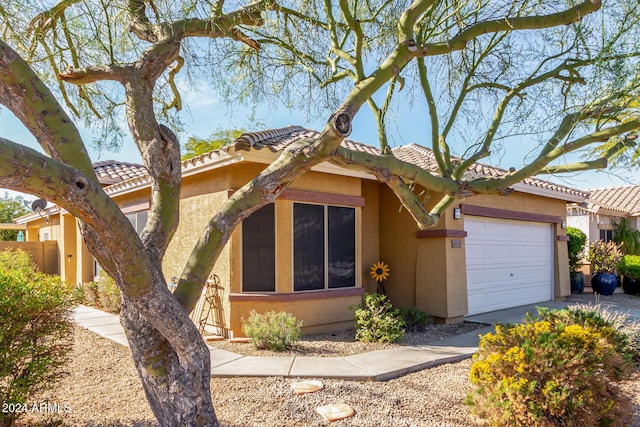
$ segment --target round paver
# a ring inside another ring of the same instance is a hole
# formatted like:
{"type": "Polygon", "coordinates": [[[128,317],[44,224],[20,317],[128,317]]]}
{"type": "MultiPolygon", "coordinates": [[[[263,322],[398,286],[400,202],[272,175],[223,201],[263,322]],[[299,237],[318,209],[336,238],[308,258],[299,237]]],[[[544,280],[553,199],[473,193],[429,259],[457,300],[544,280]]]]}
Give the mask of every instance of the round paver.
{"type": "Polygon", "coordinates": [[[323,389],[324,387],[323,382],[316,380],[310,380],[306,381],[301,381],[292,383],[291,386],[292,390],[298,395],[308,393],[312,393],[323,389]]]}
{"type": "Polygon", "coordinates": [[[336,421],[353,416],[355,414],[355,410],[347,404],[341,403],[336,404],[331,404],[319,407],[316,410],[323,418],[326,421],[331,422],[336,421]]]}

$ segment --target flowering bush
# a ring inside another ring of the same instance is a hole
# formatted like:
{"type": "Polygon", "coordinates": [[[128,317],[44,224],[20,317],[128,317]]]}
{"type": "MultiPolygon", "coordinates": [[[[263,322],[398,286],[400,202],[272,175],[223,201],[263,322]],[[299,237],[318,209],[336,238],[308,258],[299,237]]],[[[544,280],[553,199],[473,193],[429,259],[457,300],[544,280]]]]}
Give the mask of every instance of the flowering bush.
{"type": "Polygon", "coordinates": [[[631,400],[619,393],[612,381],[623,379],[634,370],[634,352],[629,345],[629,337],[611,317],[603,314],[597,309],[578,308],[569,310],[553,311],[538,308],[540,318],[528,315],[524,323],[516,325],[497,325],[495,334],[487,334],[480,338],[479,351],[475,356],[469,379],[479,387],[467,397],[467,403],[473,406],[476,414],[489,420],[492,425],[509,426],[627,426],[631,400]]]}
{"type": "Polygon", "coordinates": [[[602,240],[597,240],[590,245],[588,259],[592,266],[594,273],[603,273],[607,272],[611,273],[615,272],[618,265],[623,255],[620,249],[620,246],[612,241],[606,243],[602,240]]]}

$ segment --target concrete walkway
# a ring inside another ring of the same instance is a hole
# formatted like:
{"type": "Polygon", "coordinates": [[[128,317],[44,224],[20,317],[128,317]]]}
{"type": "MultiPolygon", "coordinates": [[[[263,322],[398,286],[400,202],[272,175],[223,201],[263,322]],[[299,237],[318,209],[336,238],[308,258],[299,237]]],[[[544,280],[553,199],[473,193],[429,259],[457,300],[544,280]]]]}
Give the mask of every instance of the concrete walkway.
{"type": "MultiPolygon", "coordinates": [[[[460,361],[468,358],[477,351],[479,335],[494,331],[494,323],[517,323],[522,321],[527,312],[536,313],[535,307],[563,308],[573,303],[567,302],[548,302],[530,305],[468,317],[464,320],[492,325],[468,333],[444,339],[430,345],[416,346],[404,346],[343,357],[256,357],[244,356],[210,346],[212,373],[212,377],[236,377],[241,376],[264,377],[274,376],[304,378],[327,378],[365,381],[369,380],[382,381],[393,379],[406,374],[442,364],[460,361]]],[[[78,306],[75,310],[74,319],[77,324],[99,335],[127,346],[127,340],[117,315],[110,314],[87,306],[78,306]]],[[[640,310],[623,310],[633,318],[640,321],[640,310]]]]}

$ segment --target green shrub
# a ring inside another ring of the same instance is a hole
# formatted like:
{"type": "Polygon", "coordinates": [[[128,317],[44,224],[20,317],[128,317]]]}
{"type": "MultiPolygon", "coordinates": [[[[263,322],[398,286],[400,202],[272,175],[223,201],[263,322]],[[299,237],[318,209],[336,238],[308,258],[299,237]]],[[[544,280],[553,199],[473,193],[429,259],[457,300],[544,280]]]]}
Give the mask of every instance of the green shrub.
{"type": "Polygon", "coordinates": [[[100,304],[99,300],[98,291],[99,284],[96,280],[91,282],[85,283],[82,286],[82,291],[81,293],[83,298],[82,302],[87,305],[94,306],[98,307],[100,304]]]}
{"type": "Polygon", "coordinates": [[[276,351],[284,351],[294,346],[302,337],[301,326],[302,328],[302,321],[298,321],[291,313],[270,311],[264,314],[260,314],[252,310],[248,319],[243,319],[242,331],[248,337],[252,339],[252,344],[258,349],[266,349],[276,351]]]}
{"type": "Polygon", "coordinates": [[[0,270],[10,270],[23,272],[30,275],[36,273],[38,269],[31,257],[26,251],[19,249],[14,250],[7,250],[0,252],[0,270]]]}
{"type": "Polygon", "coordinates": [[[77,294],[81,295],[83,304],[94,306],[108,312],[119,314],[122,302],[121,293],[114,280],[101,270],[95,280],[84,284],[81,291],[77,291],[77,294]]]}
{"type": "Polygon", "coordinates": [[[528,315],[524,323],[515,325],[497,325],[495,334],[482,335],[469,378],[478,388],[467,397],[466,403],[473,405],[476,414],[489,420],[491,425],[512,426],[600,426],[627,425],[631,404],[627,397],[619,393],[613,381],[623,379],[634,370],[634,353],[629,344],[629,337],[612,318],[596,309],[579,308],[568,310],[552,311],[539,308],[539,319],[528,315]]]}
{"type": "Polygon", "coordinates": [[[567,227],[567,235],[569,239],[568,243],[568,247],[569,267],[571,272],[578,272],[582,264],[582,256],[586,241],[587,238],[585,233],[578,229],[573,227],[567,227]]]}
{"type": "Polygon", "coordinates": [[[622,257],[622,258],[617,268],[618,273],[620,274],[636,280],[640,279],[640,256],[636,255],[626,255],[622,257]]]}
{"type": "Polygon", "coordinates": [[[355,338],[362,342],[386,342],[390,343],[399,341],[405,335],[405,323],[398,309],[392,309],[392,306],[385,295],[379,294],[370,294],[368,293],[363,296],[363,304],[355,308],[355,315],[356,331],[355,338]]]}
{"type": "Polygon", "coordinates": [[[425,326],[432,322],[432,319],[430,315],[422,311],[416,307],[404,307],[399,309],[400,315],[405,324],[405,330],[411,332],[417,332],[424,331],[425,326]]]}
{"type": "Polygon", "coordinates": [[[114,280],[101,270],[97,280],[98,284],[98,294],[100,306],[106,311],[119,314],[122,303],[121,293],[114,280]]]}
{"type": "MultiPolygon", "coordinates": [[[[35,393],[54,387],[57,380],[61,378],[73,338],[72,332],[71,309],[74,304],[71,286],[61,281],[59,277],[21,269],[9,270],[1,268],[0,273],[0,349],[0,402],[16,405],[27,404],[27,399],[35,393]]],[[[11,425],[21,414],[17,412],[4,412],[0,413],[0,425],[11,425]]]]}

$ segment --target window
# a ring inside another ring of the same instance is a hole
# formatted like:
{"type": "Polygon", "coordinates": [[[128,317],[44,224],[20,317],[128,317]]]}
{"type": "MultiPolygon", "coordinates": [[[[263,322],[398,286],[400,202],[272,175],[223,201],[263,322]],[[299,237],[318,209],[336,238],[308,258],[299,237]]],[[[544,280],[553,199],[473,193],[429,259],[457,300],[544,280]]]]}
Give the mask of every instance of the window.
{"type": "Polygon", "coordinates": [[[602,240],[606,242],[613,241],[614,239],[614,234],[615,236],[614,230],[600,230],[600,240],[602,240]]]}
{"type": "Polygon", "coordinates": [[[329,207],[328,208],[328,288],[337,288],[355,286],[355,209],[343,207],[329,207]]]}
{"type": "Polygon", "coordinates": [[[263,207],[244,220],[242,224],[242,234],[243,262],[242,271],[243,291],[270,292],[275,292],[275,215],[274,204],[270,204],[263,207]]]}
{"type": "Polygon", "coordinates": [[[131,222],[138,235],[142,235],[141,234],[147,222],[147,217],[148,211],[146,210],[126,214],[127,219],[131,222]]]}
{"type": "Polygon", "coordinates": [[[325,278],[324,243],[324,206],[316,205],[301,204],[295,203],[294,209],[294,290],[297,291],[324,289],[325,278]]]}
{"type": "Polygon", "coordinates": [[[294,251],[294,291],[301,291],[329,289],[355,286],[355,208],[294,203],[293,227],[294,251]]]}

